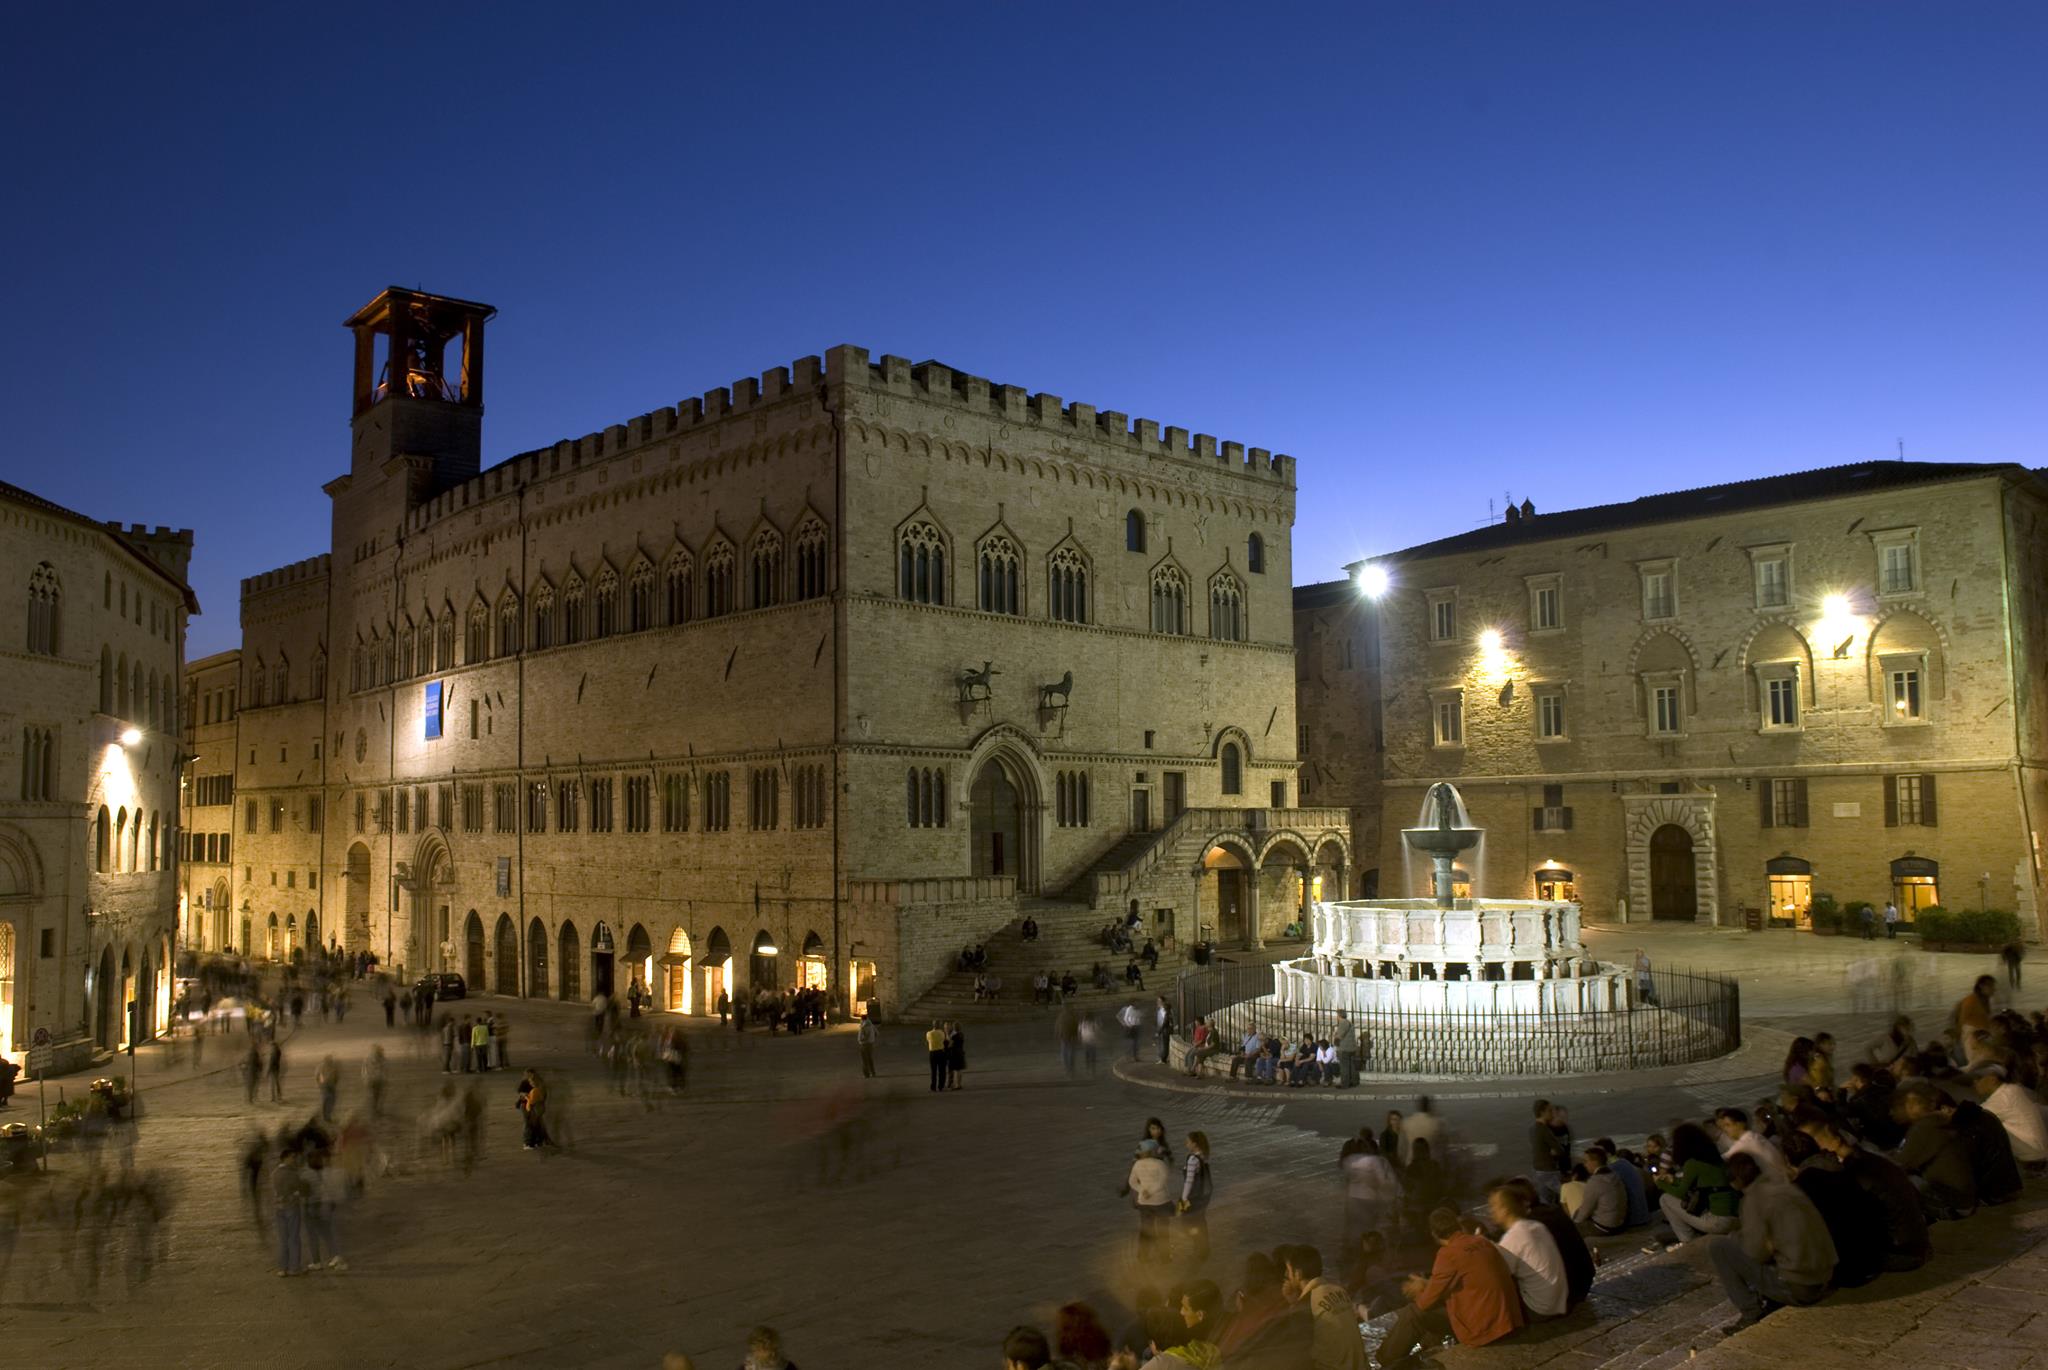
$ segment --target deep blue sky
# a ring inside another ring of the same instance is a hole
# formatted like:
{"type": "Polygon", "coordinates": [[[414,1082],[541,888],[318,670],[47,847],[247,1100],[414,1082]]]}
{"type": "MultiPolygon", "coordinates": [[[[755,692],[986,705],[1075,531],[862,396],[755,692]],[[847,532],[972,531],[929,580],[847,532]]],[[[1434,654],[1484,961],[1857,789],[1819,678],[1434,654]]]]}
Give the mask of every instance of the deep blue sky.
{"type": "Polygon", "coordinates": [[[497,304],[488,357],[487,460],[586,432],[845,340],[1299,456],[1298,581],[1330,578],[1347,559],[1473,526],[1506,491],[1549,509],[1773,471],[1893,455],[2044,463],[2048,7],[2033,3],[1499,4],[711,6],[546,5],[16,7],[5,47],[7,333],[0,352],[9,422],[0,474],[95,515],[197,528],[195,656],[234,642],[238,578],[325,548],[328,505],[318,486],[345,467],[350,354],[341,320],[388,282],[497,304]]]}

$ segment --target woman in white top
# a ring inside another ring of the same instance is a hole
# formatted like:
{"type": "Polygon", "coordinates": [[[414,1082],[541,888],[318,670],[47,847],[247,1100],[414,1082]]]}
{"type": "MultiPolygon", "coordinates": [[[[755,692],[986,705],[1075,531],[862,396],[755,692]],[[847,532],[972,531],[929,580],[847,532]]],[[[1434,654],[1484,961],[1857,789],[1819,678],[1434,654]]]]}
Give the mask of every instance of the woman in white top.
{"type": "Polygon", "coordinates": [[[1493,1222],[1504,1230],[1497,1245],[1503,1259],[1514,1278],[1525,1310],[1531,1319],[1562,1316],[1568,1307],[1568,1282],[1563,1260],[1555,1239],[1543,1225],[1531,1218],[1520,1191],[1508,1185],[1490,1190],[1487,1203],[1493,1222]]]}

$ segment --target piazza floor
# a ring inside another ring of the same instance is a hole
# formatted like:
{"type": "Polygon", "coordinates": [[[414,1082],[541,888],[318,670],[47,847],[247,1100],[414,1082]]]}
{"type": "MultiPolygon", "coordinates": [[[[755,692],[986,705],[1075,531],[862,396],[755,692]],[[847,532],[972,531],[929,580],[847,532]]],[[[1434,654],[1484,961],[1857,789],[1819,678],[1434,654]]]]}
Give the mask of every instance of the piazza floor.
{"type": "MultiPolygon", "coordinates": [[[[165,1254],[145,1281],[111,1269],[93,1292],[47,1228],[27,1227],[0,1273],[0,1335],[10,1364],[53,1368],[103,1364],[111,1355],[164,1366],[212,1366],[250,1360],[307,1366],[653,1366],[672,1348],[711,1368],[735,1363],[748,1326],[777,1325],[798,1365],[883,1370],[952,1370],[993,1364],[1001,1334],[1075,1296],[1117,1305],[1130,1291],[1131,1212],[1116,1196],[1143,1118],[1160,1114],[1175,1137],[1199,1126],[1213,1139],[1218,1190],[1208,1275],[1227,1286],[1248,1248],[1307,1239],[1334,1253],[1338,1234],[1336,1142],[1413,1094],[1413,1085],[1369,1086],[1348,1097],[1168,1091],[1103,1070],[1093,1082],[1060,1076],[1047,1015],[969,1029],[966,1089],[938,1098],[928,1093],[921,1041],[909,1025],[886,1031],[880,1080],[863,1083],[849,1030],[775,1038],[692,1021],[692,1082],[683,1100],[619,1098],[582,1046],[583,1014],[570,1006],[481,998],[512,1015],[514,1058],[569,1086],[574,1151],[542,1157],[519,1148],[511,1073],[483,1077],[487,1146],[472,1176],[413,1158],[410,1130],[393,1126],[384,1141],[406,1161],[341,1218],[349,1271],[283,1281],[239,1191],[235,1149],[255,1121],[269,1127],[313,1110],[313,1066],[328,1052],[344,1064],[343,1112],[361,1101],[358,1066],[372,1043],[385,1042],[398,1112],[414,1112],[444,1081],[438,1066],[361,997],[345,1028],[310,1022],[288,1046],[287,1103],[245,1106],[229,1038],[214,1040],[201,1066],[151,1047],[138,1058],[146,1114],[137,1127],[138,1160],[175,1186],[165,1254]],[[869,1140],[849,1159],[828,1142],[849,1118],[869,1140]]],[[[1933,1026],[1989,959],[1925,954],[1909,943],[1641,927],[1590,930],[1589,941],[1610,960],[1643,945],[1658,962],[1739,974],[1753,1048],[1721,1069],[1548,1082],[1542,1091],[1570,1105],[1577,1135],[1632,1138],[1722,1102],[1751,1100],[1775,1070],[1776,1032],[1829,1026],[1852,1051],[1882,1027],[1895,999],[1933,1026]],[[1852,965],[1876,956],[1881,999],[1856,990],[1852,965]]],[[[1436,1090],[1454,1138],[1503,1170],[1517,1170],[1532,1085],[1471,1082],[1436,1090]]],[[[15,1096],[15,1118],[34,1110],[34,1087],[15,1096]]]]}

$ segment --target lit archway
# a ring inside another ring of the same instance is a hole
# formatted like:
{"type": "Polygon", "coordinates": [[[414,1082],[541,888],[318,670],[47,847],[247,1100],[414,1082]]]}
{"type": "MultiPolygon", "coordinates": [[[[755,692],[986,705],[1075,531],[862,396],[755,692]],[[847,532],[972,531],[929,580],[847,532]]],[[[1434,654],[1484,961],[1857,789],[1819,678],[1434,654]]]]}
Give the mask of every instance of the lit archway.
{"type": "Polygon", "coordinates": [[[707,938],[707,946],[702,965],[703,985],[702,1002],[706,1013],[720,1012],[720,997],[730,999],[734,991],[732,957],[729,939],[721,927],[714,927],[707,938]]]}
{"type": "Polygon", "coordinates": [[[644,927],[636,923],[629,929],[626,951],[626,971],[630,987],[637,984],[642,994],[651,998],[655,984],[654,963],[650,938],[644,927]]]}
{"type": "Polygon", "coordinates": [[[557,961],[560,984],[559,997],[566,1002],[580,1000],[580,941],[573,922],[564,921],[557,938],[557,961]]]}
{"type": "Polygon", "coordinates": [[[692,942],[686,929],[677,926],[670,935],[667,952],[662,959],[666,982],[663,1006],[671,1012],[686,1014],[693,1012],[692,973],[692,942]]]}

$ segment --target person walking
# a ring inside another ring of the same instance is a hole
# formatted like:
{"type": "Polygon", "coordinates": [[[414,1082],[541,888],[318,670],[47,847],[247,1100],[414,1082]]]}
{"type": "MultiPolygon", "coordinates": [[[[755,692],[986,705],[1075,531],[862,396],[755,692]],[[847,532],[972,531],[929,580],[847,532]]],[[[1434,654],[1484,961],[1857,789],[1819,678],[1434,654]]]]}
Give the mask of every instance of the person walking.
{"type": "Polygon", "coordinates": [[[1192,1131],[1186,1136],[1187,1155],[1183,1164],[1180,1190],[1175,1207],[1186,1246],[1197,1266],[1205,1260],[1209,1252],[1209,1242],[1207,1210],[1213,1194],[1213,1175],[1210,1163],[1210,1143],[1204,1131],[1192,1131]]]}
{"type": "Polygon", "coordinates": [[[871,1018],[863,1016],[856,1033],[856,1041],[859,1049],[862,1078],[876,1078],[874,1055],[875,1047],[879,1037],[879,1032],[871,1018]]]}
{"type": "Polygon", "coordinates": [[[443,1020],[442,1033],[443,1058],[442,1073],[452,1073],[458,1027],[455,1018],[451,1015],[443,1020]]]}
{"type": "Polygon", "coordinates": [[[1895,940],[1897,929],[1901,921],[1901,914],[1895,902],[1889,900],[1883,909],[1883,917],[1887,940],[1895,940]]]}
{"type": "Polygon", "coordinates": [[[302,1202],[304,1243],[306,1251],[305,1263],[310,1268],[347,1269],[336,1242],[335,1220],[336,1210],[346,1182],[344,1172],[330,1164],[326,1151],[316,1148],[308,1153],[303,1177],[305,1188],[302,1202]]]}
{"type": "Polygon", "coordinates": [[[1097,1072],[1098,1053],[1101,1030],[1092,1010],[1083,1010],[1077,1029],[1077,1036],[1086,1070],[1091,1079],[1097,1072]]]}
{"type": "Polygon", "coordinates": [[[1874,911],[1868,903],[1864,901],[1858,911],[1858,916],[1862,940],[1875,940],[1875,926],[1876,916],[1874,911]]]}
{"type": "Polygon", "coordinates": [[[546,1126],[547,1091],[538,1072],[530,1067],[525,1071],[518,1091],[517,1100],[522,1116],[524,1149],[535,1150],[543,1148],[549,1141],[546,1126]]]}
{"type": "Polygon", "coordinates": [[[2023,945],[2017,940],[2006,943],[2000,953],[2000,958],[2005,968],[2008,988],[2015,992],[2020,990],[2022,982],[2021,968],[2024,951],[2023,945]]]}
{"type": "Polygon", "coordinates": [[[1166,998],[1162,995],[1156,997],[1156,1003],[1153,1015],[1158,1059],[1161,1065],[1169,1063],[1171,1043],[1175,1025],[1171,1008],[1166,998]]]}
{"type": "Polygon", "coordinates": [[[494,1012],[491,1016],[492,1030],[492,1038],[496,1067],[502,1069],[510,1067],[509,1048],[509,1019],[494,1012]]]}
{"type": "Polygon", "coordinates": [[[1531,1167],[1530,1178],[1542,1200],[1550,1204],[1558,1201],[1563,1172],[1569,1169],[1569,1141],[1553,1128],[1554,1108],[1550,1101],[1539,1099],[1533,1105],[1533,1121],[1530,1129],[1531,1153],[1531,1167]]]}
{"type": "Polygon", "coordinates": [[[1173,1209],[1171,1173],[1162,1144],[1148,1136],[1138,1144],[1134,1160],[1119,1195],[1130,1197],[1138,1213],[1138,1258],[1141,1263],[1163,1259],[1169,1243],[1165,1225],[1173,1209]]]}
{"type": "Polygon", "coordinates": [[[245,1091],[245,1102],[253,1105],[265,1071],[264,1061],[257,1041],[251,1036],[249,1043],[249,1048],[241,1067],[245,1091]]]}
{"type": "Polygon", "coordinates": [[[728,1025],[731,1013],[732,1005],[730,996],[722,989],[716,999],[715,1007],[720,1019],[721,1027],[728,1025]]]}
{"type": "Polygon", "coordinates": [[[301,1227],[306,1186],[297,1145],[286,1146],[271,1174],[274,1227],[277,1243],[278,1263],[274,1273],[280,1276],[295,1276],[304,1273],[301,1254],[301,1227]]]}
{"type": "Polygon", "coordinates": [[[267,1074],[271,1089],[271,1101],[276,1102],[283,1102],[282,1083],[284,1065],[281,1047],[274,1035],[269,1040],[267,1054],[267,1074]]]}
{"type": "Polygon", "coordinates": [[[1070,1078],[1074,1075],[1079,1041],[1080,1014],[1071,1003],[1062,1005],[1055,1021],[1055,1034],[1064,1073],[1070,1078]]]}
{"type": "Polygon", "coordinates": [[[946,1088],[946,1077],[948,1066],[948,1035],[940,1020],[934,1019],[930,1028],[925,1035],[930,1076],[930,1092],[940,1092],[946,1088]]]}
{"type": "Polygon", "coordinates": [[[387,1082],[386,1058],[382,1045],[373,1045],[364,1064],[364,1082],[370,1102],[372,1118],[381,1118],[387,1082]]]}
{"type": "Polygon", "coordinates": [[[387,985],[382,1001],[387,1029],[394,1027],[397,1002],[395,991],[387,985]]]}
{"type": "Polygon", "coordinates": [[[1134,1001],[1125,1004],[1119,1012],[1118,1019],[1123,1028],[1129,1047],[1131,1061],[1140,1060],[1139,1039],[1143,1023],[1143,1014],[1134,1001]]]}
{"type": "Polygon", "coordinates": [[[325,1056],[316,1070],[315,1080],[320,1100],[320,1114],[323,1120],[331,1123],[334,1119],[336,1099],[338,1089],[339,1067],[332,1054],[325,1056]]]}

